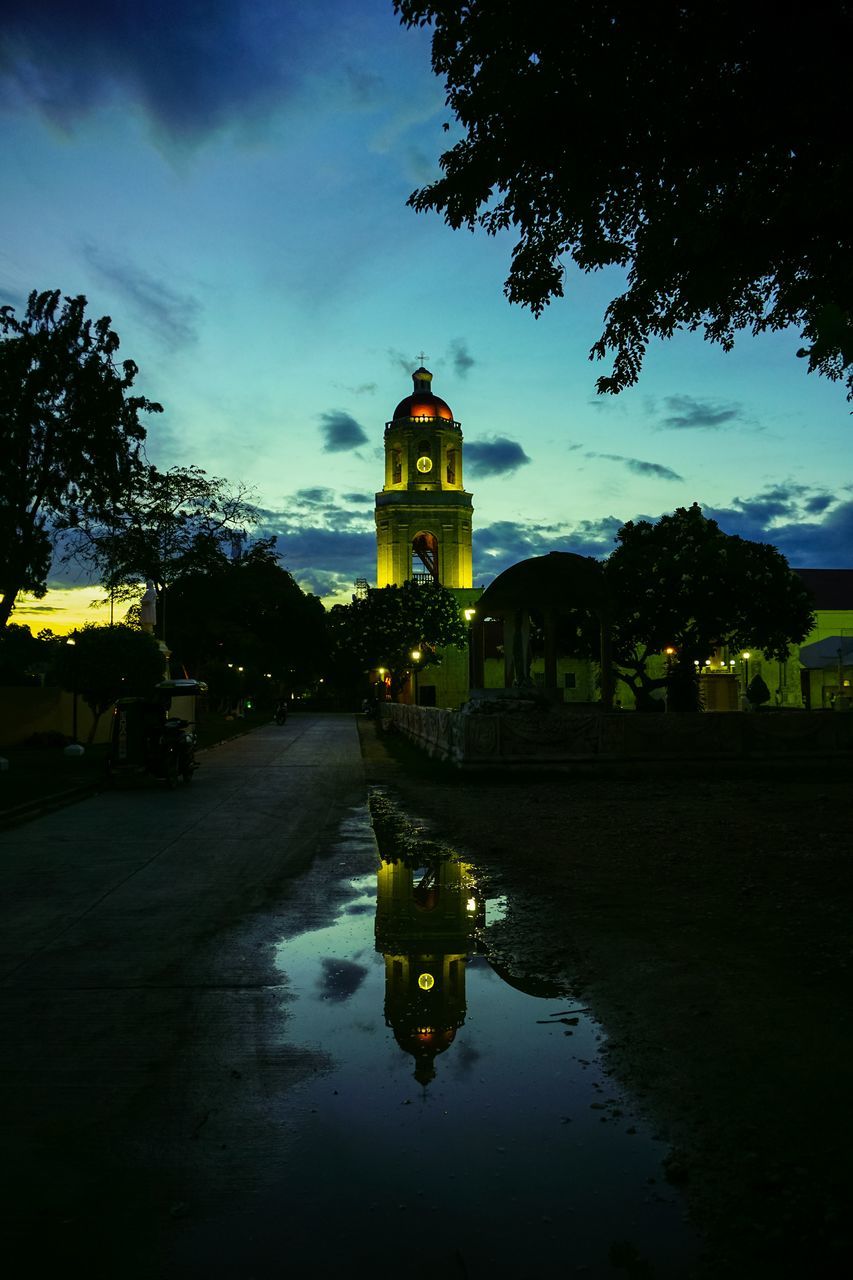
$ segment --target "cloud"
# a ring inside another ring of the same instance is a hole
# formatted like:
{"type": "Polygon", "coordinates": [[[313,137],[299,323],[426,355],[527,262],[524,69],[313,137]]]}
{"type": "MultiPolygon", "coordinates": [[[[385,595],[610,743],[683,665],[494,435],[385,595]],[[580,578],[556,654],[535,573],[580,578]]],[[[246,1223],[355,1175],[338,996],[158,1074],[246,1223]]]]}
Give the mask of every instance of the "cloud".
{"type": "Polygon", "coordinates": [[[408,356],[398,349],[392,348],[388,348],[386,353],[392,365],[396,370],[400,370],[411,377],[415,369],[420,362],[408,356]]]}
{"type": "Polygon", "coordinates": [[[832,494],[793,482],[771,486],[751,498],[734,498],[728,507],[717,508],[706,506],[703,514],[716,520],[724,531],[751,540],[772,544],[785,555],[792,567],[842,568],[850,562],[850,547],[853,543],[853,501],[839,502],[832,494]]]}
{"type": "Polygon", "coordinates": [[[373,495],[362,493],[345,493],[341,495],[343,501],[355,504],[362,504],[373,503],[373,495]]]}
{"type": "Polygon", "coordinates": [[[313,506],[330,504],[334,499],[334,490],[324,487],[314,487],[297,490],[294,496],[297,505],[306,505],[313,506]]]}
{"type": "Polygon", "coordinates": [[[458,338],[451,341],[450,348],[450,358],[455,372],[460,378],[465,378],[470,370],[477,362],[471,355],[464,339],[458,338]]]}
{"type": "Polygon", "coordinates": [[[357,991],[369,973],[367,967],[345,959],[326,957],[321,960],[322,974],[318,986],[323,999],[339,1003],[346,1001],[357,991]]]}
{"type": "Polygon", "coordinates": [[[321,432],[324,437],[324,452],[340,452],[352,450],[369,441],[368,435],[353,417],[345,412],[336,410],[321,413],[321,432]]]}
{"type": "Polygon", "coordinates": [[[282,512],[265,510],[260,513],[259,536],[273,537],[281,562],[303,589],[322,597],[347,597],[352,594],[355,580],[361,576],[373,580],[376,561],[376,543],[371,510],[348,508],[337,501],[332,490],[319,488],[299,491],[286,501],[282,512]]]}
{"type": "Polygon", "coordinates": [[[353,386],[343,386],[343,390],[356,395],[375,394],[379,385],[375,382],[367,382],[353,386]]]}
{"type": "Polygon", "coordinates": [[[741,417],[741,408],[738,404],[700,400],[688,395],[676,395],[663,398],[667,412],[657,423],[658,429],[687,430],[692,429],[715,430],[734,425],[741,417]]]}
{"type": "MultiPolygon", "coordinates": [[[[791,481],[772,485],[753,497],[735,498],[725,508],[703,504],[703,515],[717,521],[723,532],[777,547],[793,567],[833,568],[848,565],[853,537],[853,500],[838,501],[831,494],[791,481]],[[812,506],[822,508],[809,514],[812,506]]],[[[603,559],[614,549],[616,534],[627,520],[657,522],[663,513],[624,513],[621,517],[611,515],[592,520],[546,524],[533,521],[499,521],[473,530],[475,583],[486,584],[515,562],[557,550],[603,559]]]]}
{"type": "MultiPolygon", "coordinates": [[[[309,568],[293,573],[294,578],[302,590],[315,595],[326,601],[327,607],[333,603],[348,602],[355,589],[355,577],[345,572],[315,568],[309,568]]],[[[357,574],[356,577],[364,577],[369,575],[357,574]]]]}
{"type": "Polygon", "coordinates": [[[348,88],[350,99],[353,105],[360,107],[373,107],[378,105],[381,99],[384,86],[384,82],[381,77],[373,72],[360,68],[349,66],[343,68],[343,76],[348,88]]]}
{"type": "MultiPolygon", "coordinates": [[[[371,140],[371,150],[380,153],[399,152],[401,141],[410,130],[431,120],[445,108],[443,89],[435,80],[428,80],[417,87],[413,85],[409,86],[409,92],[391,114],[385,118],[371,140]]],[[[432,172],[437,167],[433,161],[432,172]]]]}
{"type": "Polygon", "coordinates": [[[0,280],[0,306],[12,306],[20,319],[26,311],[29,296],[26,291],[0,280]]]}
{"type": "Polygon", "coordinates": [[[143,269],[124,259],[119,259],[91,243],[82,245],[82,253],[87,262],[104,282],[130,303],[148,326],[170,348],[192,344],[197,338],[196,323],[201,310],[198,300],[189,293],[182,293],[143,269]]]}
{"type": "Polygon", "coordinates": [[[39,0],[38,4],[5,6],[0,47],[0,101],[12,109],[33,106],[65,132],[86,115],[117,100],[131,101],[143,108],[156,134],[173,142],[194,143],[231,123],[259,123],[292,92],[297,77],[305,75],[311,22],[300,6],[279,4],[271,0],[216,0],[201,7],[193,0],[137,0],[132,4],[117,4],[112,0],[94,0],[84,7],[61,0],[39,0]]]}
{"type": "MultiPolygon", "coordinates": [[[[799,515],[803,501],[809,494],[808,487],[791,482],[769,487],[757,495],[746,500],[736,496],[732,501],[732,507],[743,514],[756,527],[768,528],[774,521],[787,517],[795,517],[799,515]]],[[[829,497],[829,502],[822,509],[831,504],[832,498],[828,495],[822,494],[814,496],[829,497]]]]}
{"type": "MultiPolygon", "coordinates": [[[[735,496],[727,507],[715,509],[714,518],[719,520],[721,513],[727,522],[727,531],[755,540],[773,542],[780,529],[792,525],[810,524],[816,527],[822,527],[812,518],[827,512],[839,499],[825,490],[793,481],[785,481],[768,486],[757,494],[744,498],[735,496]]],[[[708,506],[704,513],[712,513],[708,506]]]]}
{"type": "Polygon", "coordinates": [[[615,535],[625,521],[613,515],[592,521],[568,522],[559,525],[517,521],[499,521],[479,529],[475,527],[473,537],[476,582],[486,584],[511,565],[527,558],[546,554],[552,550],[572,552],[584,556],[603,557],[613,550],[615,535]]]}
{"type": "Polygon", "coordinates": [[[491,441],[467,442],[465,446],[465,462],[474,477],[483,477],[512,474],[521,466],[528,464],[531,460],[520,444],[505,437],[494,437],[491,441]]]}
{"type": "Polygon", "coordinates": [[[337,496],[334,490],[320,486],[299,490],[284,499],[282,511],[264,509],[259,514],[258,536],[273,537],[282,562],[302,588],[324,597],[351,596],[356,577],[366,577],[372,580],[375,571],[376,549],[372,507],[363,502],[366,495],[337,496]],[[355,508],[350,503],[354,497],[360,500],[355,508]]]}
{"type": "Polygon", "coordinates": [[[588,452],[585,456],[618,462],[622,463],[628,470],[636,474],[649,475],[668,480],[683,481],[684,477],[664,465],[624,456],[601,453],[588,452]]]}
{"type": "Polygon", "coordinates": [[[838,506],[820,522],[798,522],[774,528],[769,539],[787,558],[792,567],[840,568],[850,566],[850,549],[853,544],[853,502],[849,501],[838,506]]]}

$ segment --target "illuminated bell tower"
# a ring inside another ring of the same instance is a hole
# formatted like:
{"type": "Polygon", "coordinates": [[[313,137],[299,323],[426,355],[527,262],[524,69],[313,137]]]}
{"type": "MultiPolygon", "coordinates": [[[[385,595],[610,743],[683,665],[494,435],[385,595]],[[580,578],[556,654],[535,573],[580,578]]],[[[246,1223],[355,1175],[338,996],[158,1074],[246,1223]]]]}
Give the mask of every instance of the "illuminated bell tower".
{"type": "Polygon", "coordinates": [[[401,585],[408,580],[431,581],[448,588],[472,588],[472,497],[463,488],[461,423],[455,421],[448,405],[431,392],[432,374],[422,366],[413,374],[414,392],[399,403],[385,429],[385,484],[376,495],[375,513],[377,536],[377,586],[401,585]]]}
{"type": "Polygon", "coordinates": [[[415,1060],[414,1078],[425,1087],[435,1076],[435,1058],[449,1048],[466,1017],[466,969],[475,948],[475,929],[485,923],[484,904],[477,891],[471,865],[446,857],[429,858],[421,865],[403,855],[391,861],[381,860],[378,876],[375,935],[377,950],[385,956],[385,1018],[399,1046],[415,1060]]]}

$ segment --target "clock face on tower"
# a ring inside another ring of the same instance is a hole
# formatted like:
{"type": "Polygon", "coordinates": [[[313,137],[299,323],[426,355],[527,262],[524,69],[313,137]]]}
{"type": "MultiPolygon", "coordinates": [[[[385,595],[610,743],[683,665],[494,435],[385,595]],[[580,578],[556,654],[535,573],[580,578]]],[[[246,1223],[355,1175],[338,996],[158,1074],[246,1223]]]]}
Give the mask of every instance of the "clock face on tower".
{"type": "Polygon", "coordinates": [[[418,457],[416,464],[418,471],[425,474],[431,471],[432,467],[432,460],[426,456],[418,457]]]}

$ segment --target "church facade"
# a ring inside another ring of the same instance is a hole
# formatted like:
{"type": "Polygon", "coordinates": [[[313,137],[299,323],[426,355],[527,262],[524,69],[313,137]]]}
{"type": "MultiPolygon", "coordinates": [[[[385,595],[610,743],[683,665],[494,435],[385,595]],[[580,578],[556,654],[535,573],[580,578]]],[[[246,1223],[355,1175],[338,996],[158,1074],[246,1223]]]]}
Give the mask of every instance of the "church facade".
{"type": "MultiPolygon", "coordinates": [[[[422,366],[413,373],[413,392],[399,403],[385,427],[385,481],[375,500],[377,552],[376,585],[380,588],[413,581],[427,589],[437,584],[454,592],[461,612],[473,608],[482,590],[472,585],[472,495],[463,488],[463,430],[445,401],[432,392],[432,374],[422,366]]],[[[408,701],[454,708],[466,699],[468,688],[468,653],[453,648],[443,651],[440,665],[426,665],[408,690],[408,701]]]]}

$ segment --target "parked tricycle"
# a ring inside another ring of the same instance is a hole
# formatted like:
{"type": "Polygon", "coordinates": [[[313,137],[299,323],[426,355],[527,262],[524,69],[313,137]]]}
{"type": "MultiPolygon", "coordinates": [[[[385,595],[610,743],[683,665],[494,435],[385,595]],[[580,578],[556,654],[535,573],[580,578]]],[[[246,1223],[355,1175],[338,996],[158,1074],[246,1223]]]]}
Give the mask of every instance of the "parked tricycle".
{"type": "Polygon", "coordinates": [[[195,713],[189,718],[169,714],[173,698],[180,699],[183,709],[194,707],[199,696],[207,692],[207,684],[198,680],[178,679],[161,681],[151,697],[119,698],[114,709],[108,772],[115,778],[137,774],[148,774],[165,781],[170,790],[175,788],[181,778],[188,785],[198,764],[195,760],[195,713]]]}

